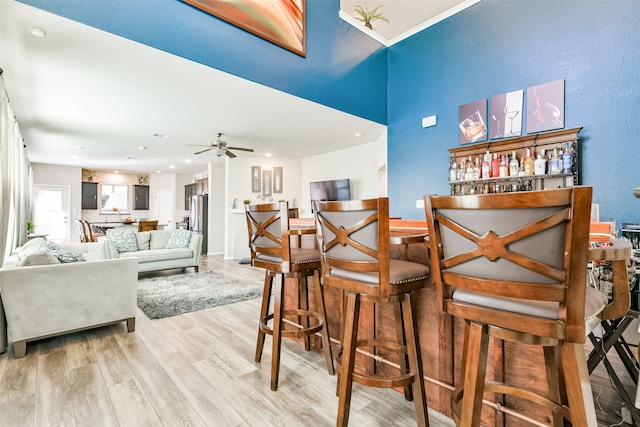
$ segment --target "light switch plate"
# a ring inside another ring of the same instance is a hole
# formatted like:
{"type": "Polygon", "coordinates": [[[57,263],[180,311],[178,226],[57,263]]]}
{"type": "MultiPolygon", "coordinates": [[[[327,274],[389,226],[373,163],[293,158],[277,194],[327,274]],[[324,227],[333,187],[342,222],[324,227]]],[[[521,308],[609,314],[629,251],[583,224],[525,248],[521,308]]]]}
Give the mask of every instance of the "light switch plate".
{"type": "Polygon", "coordinates": [[[417,199],[416,202],[416,208],[424,208],[424,200],[422,199],[417,199]]]}
{"type": "Polygon", "coordinates": [[[434,126],[436,125],[437,121],[436,115],[431,115],[433,116],[424,117],[422,120],[422,127],[424,128],[434,126]]]}

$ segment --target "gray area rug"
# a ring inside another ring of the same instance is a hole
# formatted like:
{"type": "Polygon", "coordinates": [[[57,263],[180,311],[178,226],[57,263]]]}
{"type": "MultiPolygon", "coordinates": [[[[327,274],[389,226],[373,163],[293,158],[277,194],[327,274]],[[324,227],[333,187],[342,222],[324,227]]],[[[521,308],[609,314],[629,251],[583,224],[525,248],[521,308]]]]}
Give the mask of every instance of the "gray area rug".
{"type": "Polygon", "coordinates": [[[257,285],[230,278],[215,272],[203,272],[205,273],[182,274],[150,278],[139,279],[137,296],[138,306],[150,319],[158,319],[221,305],[258,298],[262,295],[262,287],[257,285]]]}

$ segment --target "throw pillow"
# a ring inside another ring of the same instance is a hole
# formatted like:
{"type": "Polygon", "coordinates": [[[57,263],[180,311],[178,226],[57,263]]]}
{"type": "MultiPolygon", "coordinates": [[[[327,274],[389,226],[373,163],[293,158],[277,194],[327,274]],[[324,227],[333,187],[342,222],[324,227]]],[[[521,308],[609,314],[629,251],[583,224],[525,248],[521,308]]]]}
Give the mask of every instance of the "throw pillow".
{"type": "Polygon", "coordinates": [[[133,252],[138,250],[137,239],[134,231],[130,230],[120,231],[112,229],[108,229],[106,234],[108,238],[112,241],[118,253],[127,252],[133,252]]]}
{"type": "MultiPolygon", "coordinates": [[[[37,241],[28,245],[26,243],[18,254],[18,259],[21,261],[28,256],[35,253],[40,253],[48,251],[45,241],[40,239],[32,239],[37,241]]],[[[26,242],[29,243],[31,242],[26,242]]]]}
{"type": "Polygon", "coordinates": [[[60,263],[65,263],[78,262],[85,261],[85,259],[81,253],[79,252],[62,249],[55,250],[51,250],[50,253],[58,259],[60,263]]]}
{"type": "Polygon", "coordinates": [[[137,232],[136,235],[137,240],[138,250],[149,250],[150,248],[150,239],[151,237],[150,232],[146,231],[147,232],[137,232]]]}
{"type": "Polygon", "coordinates": [[[46,243],[47,248],[50,250],[60,250],[60,247],[56,242],[47,240],[46,243]]]}
{"type": "Polygon", "coordinates": [[[51,264],[59,264],[60,262],[56,257],[47,251],[40,251],[36,252],[33,252],[27,255],[20,260],[17,265],[20,266],[31,266],[51,264]]]}
{"type": "Polygon", "coordinates": [[[166,247],[167,249],[182,248],[187,248],[189,244],[191,238],[192,232],[188,230],[179,229],[181,230],[176,230],[172,231],[172,232],[166,247]]]}

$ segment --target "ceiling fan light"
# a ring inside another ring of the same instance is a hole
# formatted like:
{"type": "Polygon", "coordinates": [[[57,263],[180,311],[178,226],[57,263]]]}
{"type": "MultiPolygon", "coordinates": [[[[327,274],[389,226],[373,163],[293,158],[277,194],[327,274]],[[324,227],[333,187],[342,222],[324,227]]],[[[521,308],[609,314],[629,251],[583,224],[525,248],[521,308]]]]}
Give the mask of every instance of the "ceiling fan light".
{"type": "Polygon", "coordinates": [[[226,150],[222,148],[214,148],[213,147],[212,152],[214,155],[219,157],[225,154],[226,150]]]}

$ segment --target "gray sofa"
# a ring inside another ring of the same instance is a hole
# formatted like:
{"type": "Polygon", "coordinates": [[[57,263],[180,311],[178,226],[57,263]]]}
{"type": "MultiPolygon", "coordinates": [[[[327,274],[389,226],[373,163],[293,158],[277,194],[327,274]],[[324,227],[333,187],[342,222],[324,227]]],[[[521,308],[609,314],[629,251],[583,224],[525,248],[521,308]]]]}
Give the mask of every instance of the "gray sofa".
{"type": "Polygon", "coordinates": [[[99,242],[106,242],[108,250],[112,257],[122,259],[129,258],[136,259],[138,263],[138,272],[144,272],[169,269],[193,267],[197,273],[201,254],[203,236],[184,230],[155,230],[146,232],[122,231],[107,232],[107,236],[99,238],[99,242]]]}
{"type": "MultiPolygon", "coordinates": [[[[126,320],[129,333],[134,331],[137,306],[137,265],[134,259],[114,259],[105,243],[92,243],[59,245],[59,249],[82,255],[83,261],[73,262],[61,262],[46,249],[44,242],[30,242],[16,250],[0,269],[0,295],[6,318],[8,342],[13,344],[15,358],[25,356],[27,342],[126,320]]],[[[7,348],[3,344],[0,353],[7,348]]]]}

